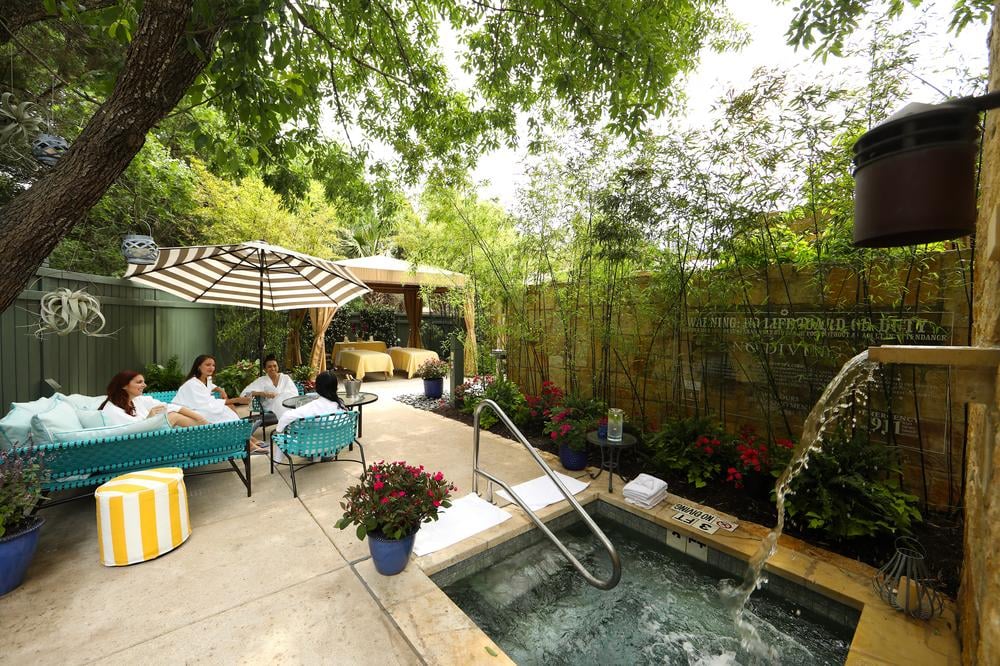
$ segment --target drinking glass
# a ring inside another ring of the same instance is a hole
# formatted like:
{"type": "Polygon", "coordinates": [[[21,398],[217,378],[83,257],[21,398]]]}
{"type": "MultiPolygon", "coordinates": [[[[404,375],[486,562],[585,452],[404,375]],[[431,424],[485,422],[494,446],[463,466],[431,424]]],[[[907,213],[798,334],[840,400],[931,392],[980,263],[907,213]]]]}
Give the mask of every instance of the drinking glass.
{"type": "Polygon", "coordinates": [[[608,412],[607,435],[607,440],[613,442],[620,442],[622,438],[624,414],[623,410],[615,408],[611,408],[608,412]]]}

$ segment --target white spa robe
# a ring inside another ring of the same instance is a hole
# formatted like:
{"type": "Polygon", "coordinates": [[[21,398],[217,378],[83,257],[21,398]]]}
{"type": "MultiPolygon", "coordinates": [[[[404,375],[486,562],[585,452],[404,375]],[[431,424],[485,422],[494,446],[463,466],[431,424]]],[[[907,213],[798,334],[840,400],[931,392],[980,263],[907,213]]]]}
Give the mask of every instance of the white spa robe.
{"type": "Polygon", "coordinates": [[[139,421],[148,418],[150,410],[158,406],[165,406],[168,412],[175,412],[181,409],[180,405],[164,403],[149,396],[141,395],[131,400],[135,410],[135,415],[129,415],[125,410],[108,401],[101,410],[106,425],[123,425],[139,421]]]}
{"type": "Polygon", "coordinates": [[[260,377],[249,385],[242,391],[241,396],[249,396],[254,392],[273,392],[277,394],[275,398],[259,398],[265,411],[273,412],[278,419],[289,409],[282,405],[282,401],[288,398],[298,396],[298,390],[294,383],[288,375],[281,373],[279,377],[278,386],[274,385],[271,379],[266,375],[260,377]]]}
{"type": "Polygon", "coordinates": [[[192,377],[182,384],[173,400],[174,404],[190,408],[203,416],[211,423],[219,423],[238,420],[239,416],[235,411],[225,404],[224,400],[217,398],[211,392],[212,385],[210,380],[207,386],[196,378],[192,377]]]}
{"type": "Polygon", "coordinates": [[[299,419],[313,416],[331,414],[344,411],[338,403],[319,396],[314,400],[299,408],[288,410],[280,417],[276,427],[276,432],[283,432],[288,425],[292,422],[299,419]]]}

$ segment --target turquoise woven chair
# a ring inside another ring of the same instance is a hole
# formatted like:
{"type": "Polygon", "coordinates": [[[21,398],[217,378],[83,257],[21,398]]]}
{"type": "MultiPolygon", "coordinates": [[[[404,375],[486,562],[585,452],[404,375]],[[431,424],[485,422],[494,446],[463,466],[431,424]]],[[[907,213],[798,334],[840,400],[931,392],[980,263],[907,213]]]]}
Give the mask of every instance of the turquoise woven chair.
{"type": "Polygon", "coordinates": [[[294,421],[288,425],[284,432],[275,432],[271,439],[272,446],[277,446],[287,455],[287,461],[275,464],[287,465],[290,469],[293,497],[297,497],[296,470],[321,462],[329,462],[338,461],[338,455],[343,449],[357,445],[360,452],[360,460],[346,460],[342,462],[359,462],[364,469],[366,465],[363,447],[356,437],[358,413],[353,411],[304,418],[294,421]],[[305,463],[295,463],[293,456],[324,459],[305,463]]]}
{"type": "Polygon", "coordinates": [[[174,390],[172,391],[160,391],[146,392],[143,394],[164,403],[171,403],[178,391],[174,390]]]}

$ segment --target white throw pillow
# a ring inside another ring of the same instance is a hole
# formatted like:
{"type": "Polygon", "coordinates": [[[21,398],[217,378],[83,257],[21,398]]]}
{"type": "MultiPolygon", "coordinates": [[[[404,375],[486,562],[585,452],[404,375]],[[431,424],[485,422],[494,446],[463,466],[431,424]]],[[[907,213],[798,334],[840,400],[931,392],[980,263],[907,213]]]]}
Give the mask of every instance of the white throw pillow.
{"type": "Polygon", "coordinates": [[[31,420],[31,434],[36,444],[49,443],[55,441],[53,437],[55,432],[79,430],[83,427],[77,415],[76,411],[71,404],[60,399],[52,399],[49,409],[34,415],[31,420]]]}
{"type": "Polygon", "coordinates": [[[106,425],[103,412],[89,409],[77,409],[76,412],[83,429],[87,429],[103,427],[106,425]]]}
{"type": "Polygon", "coordinates": [[[154,417],[140,420],[126,424],[68,431],[54,433],[54,441],[59,442],[89,441],[110,438],[119,436],[164,430],[169,430],[171,427],[167,418],[166,414],[159,414],[154,417]]]}
{"type": "Polygon", "coordinates": [[[9,413],[0,420],[0,449],[7,450],[16,445],[23,445],[27,442],[30,431],[32,418],[35,413],[20,407],[14,407],[9,413]]]}
{"type": "Polygon", "coordinates": [[[66,396],[61,397],[62,400],[71,404],[76,410],[98,410],[106,398],[104,395],[98,396],[88,396],[80,394],[71,394],[66,396]]]}

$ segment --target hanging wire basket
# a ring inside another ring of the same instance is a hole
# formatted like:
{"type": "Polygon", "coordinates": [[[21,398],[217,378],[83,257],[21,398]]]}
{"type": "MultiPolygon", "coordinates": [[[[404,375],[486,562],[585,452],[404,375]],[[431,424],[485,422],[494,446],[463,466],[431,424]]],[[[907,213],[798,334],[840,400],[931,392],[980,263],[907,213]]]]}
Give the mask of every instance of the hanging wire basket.
{"type": "Polygon", "coordinates": [[[151,228],[148,223],[146,225],[150,232],[150,235],[134,234],[129,234],[124,237],[121,244],[121,251],[127,263],[133,264],[146,265],[154,264],[158,258],[159,250],[157,245],[151,234],[151,228]]]}
{"type": "Polygon", "coordinates": [[[873,587],[880,598],[895,609],[903,612],[910,617],[926,620],[941,614],[944,605],[942,594],[930,586],[931,581],[926,571],[924,548],[915,539],[908,537],[901,537],[896,540],[896,551],[892,558],[879,571],[873,578],[873,587]]]}
{"type": "Polygon", "coordinates": [[[37,161],[47,166],[55,166],[64,153],[69,149],[69,143],[61,137],[54,135],[42,133],[38,135],[32,144],[32,153],[37,161]]]}

